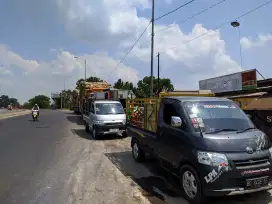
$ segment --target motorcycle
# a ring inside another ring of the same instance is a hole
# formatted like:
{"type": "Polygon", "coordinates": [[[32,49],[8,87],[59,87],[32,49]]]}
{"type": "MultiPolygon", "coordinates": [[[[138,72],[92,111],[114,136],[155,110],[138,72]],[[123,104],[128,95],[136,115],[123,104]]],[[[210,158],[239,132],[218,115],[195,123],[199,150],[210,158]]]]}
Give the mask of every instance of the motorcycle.
{"type": "Polygon", "coordinates": [[[39,111],[36,110],[32,111],[32,113],[33,121],[37,121],[38,119],[38,112],[39,111]]]}

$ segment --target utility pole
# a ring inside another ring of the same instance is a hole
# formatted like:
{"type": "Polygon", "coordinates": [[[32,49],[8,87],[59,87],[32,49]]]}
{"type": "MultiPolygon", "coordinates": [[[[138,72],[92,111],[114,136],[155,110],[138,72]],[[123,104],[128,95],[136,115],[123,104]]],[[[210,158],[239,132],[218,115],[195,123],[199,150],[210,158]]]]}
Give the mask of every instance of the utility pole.
{"type": "Polygon", "coordinates": [[[155,8],[154,0],[152,0],[152,15],[151,22],[152,26],[151,41],[151,75],[150,90],[150,97],[153,97],[153,62],[154,46],[154,6],[155,8]]]}
{"type": "Polygon", "coordinates": [[[85,83],[86,81],[86,70],[87,64],[86,59],[84,59],[85,63],[85,83]]]}
{"type": "Polygon", "coordinates": [[[231,26],[238,29],[239,42],[240,54],[240,64],[242,71],[243,69],[243,65],[242,52],[241,37],[240,27],[240,23],[237,21],[233,21],[232,23],[231,21],[231,26]]]}
{"type": "Polygon", "coordinates": [[[86,59],[75,56],[73,57],[76,59],[84,60],[85,68],[85,83],[86,81],[86,72],[87,64],[87,60],[86,59]]]}
{"type": "Polygon", "coordinates": [[[62,110],[62,93],[60,93],[61,104],[60,102],[61,107],[60,107],[62,110]]]}
{"type": "Polygon", "coordinates": [[[63,94],[64,92],[63,99],[63,108],[65,108],[65,100],[64,96],[65,98],[66,85],[66,78],[64,78],[64,89],[63,94]]]}
{"type": "Polygon", "coordinates": [[[158,77],[157,81],[158,87],[158,95],[159,97],[160,89],[160,55],[159,51],[157,56],[158,60],[158,77]]]}

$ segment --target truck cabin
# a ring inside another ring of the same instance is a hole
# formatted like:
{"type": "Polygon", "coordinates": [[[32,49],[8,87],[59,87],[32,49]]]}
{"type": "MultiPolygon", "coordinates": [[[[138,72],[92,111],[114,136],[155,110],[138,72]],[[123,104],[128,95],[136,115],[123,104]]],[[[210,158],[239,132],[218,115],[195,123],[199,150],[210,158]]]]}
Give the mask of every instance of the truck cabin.
{"type": "MultiPolygon", "coordinates": [[[[191,203],[205,203],[200,201],[207,196],[221,196],[241,194],[253,192],[272,189],[272,166],[271,162],[272,156],[272,146],[265,133],[256,128],[244,112],[231,100],[225,98],[211,97],[187,96],[168,96],[158,99],[147,99],[144,103],[144,110],[136,108],[128,126],[128,134],[132,137],[131,141],[132,155],[136,162],[143,162],[146,155],[151,155],[158,160],[161,166],[169,171],[179,178],[185,198],[191,203]],[[193,176],[193,182],[190,181],[193,176]]],[[[127,105],[133,105],[132,102],[127,105]]]]}
{"type": "MultiPolygon", "coordinates": [[[[128,123],[134,126],[148,130],[152,132],[155,132],[157,128],[157,118],[160,106],[161,101],[163,98],[170,97],[212,97],[215,95],[209,90],[190,90],[186,91],[182,90],[181,91],[161,92],[158,97],[154,98],[144,98],[128,99],[126,102],[126,107],[127,119],[128,123]]],[[[170,114],[171,112],[170,113],[166,113],[166,114],[170,114]]]]}

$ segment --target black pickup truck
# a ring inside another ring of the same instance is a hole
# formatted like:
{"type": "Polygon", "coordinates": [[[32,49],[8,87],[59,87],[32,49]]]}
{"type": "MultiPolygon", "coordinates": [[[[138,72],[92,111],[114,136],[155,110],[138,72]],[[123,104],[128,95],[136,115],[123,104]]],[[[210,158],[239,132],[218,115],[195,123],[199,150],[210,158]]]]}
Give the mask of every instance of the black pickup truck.
{"type": "Polygon", "coordinates": [[[263,132],[257,129],[245,113],[233,102],[227,99],[211,97],[190,97],[166,97],[161,100],[157,114],[157,124],[156,131],[151,131],[128,124],[128,134],[132,137],[131,144],[133,157],[138,162],[143,162],[145,158],[146,154],[152,155],[159,160],[161,166],[177,176],[180,180],[180,185],[185,198],[191,203],[196,204],[202,203],[205,198],[211,196],[218,196],[233,195],[249,193],[271,189],[272,187],[272,153],[271,142],[263,132]]]}

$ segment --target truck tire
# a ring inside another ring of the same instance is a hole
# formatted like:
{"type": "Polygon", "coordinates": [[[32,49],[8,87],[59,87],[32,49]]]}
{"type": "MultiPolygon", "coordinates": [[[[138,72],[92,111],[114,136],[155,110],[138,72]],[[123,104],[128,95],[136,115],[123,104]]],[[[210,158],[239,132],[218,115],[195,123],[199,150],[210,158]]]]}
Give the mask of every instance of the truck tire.
{"type": "Polygon", "coordinates": [[[99,139],[98,136],[98,135],[96,131],[95,126],[93,126],[92,131],[92,136],[95,140],[99,139]]]}
{"type": "Polygon", "coordinates": [[[125,131],[122,133],[122,137],[125,138],[128,136],[127,131],[125,131]]]}
{"type": "Polygon", "coordinates": [[[144,162],[145,160],[145,156],[146,156],[144,151],[140,148],[139,142],[135,139],[132,142],[132,155],[135,161],[139,163],[144,162]]]}
{"type": "Polygon", "coordinates": [[[89,126],[88,123],[85,122],[85,130],[88,134],[89,130],[89,126]]]}
{"type": "Polygon", "coordinates": [[[188,165],[185,165],[181,167],[180,174],[180,183],[183,195],[183,196],[189,203],[194,204],[200,204],[204,203],[205,197],[203,194],[201,182],[197,173],[192,166],[188,165]]]}

